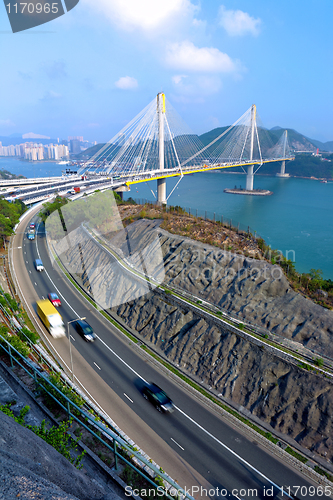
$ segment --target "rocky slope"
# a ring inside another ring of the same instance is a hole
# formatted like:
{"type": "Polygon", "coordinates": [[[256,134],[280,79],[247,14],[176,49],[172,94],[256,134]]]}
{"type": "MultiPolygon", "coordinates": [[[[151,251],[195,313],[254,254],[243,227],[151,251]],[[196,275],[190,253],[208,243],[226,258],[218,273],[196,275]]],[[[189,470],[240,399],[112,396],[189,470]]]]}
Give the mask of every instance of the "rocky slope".
{"type": "MultiPolygon", "coordinates": [[[[152,343],[174,362],[219,391],[224,396],[243,406],[278,430],[294,438],[301,444],[329,458],[333,458],[332,422],[333,408],[333,386],[330,380],[292,365],[266,348],[260,347],[238,335],[228,326],[200,315],[190,307],[180,307],[171,296],[154,292],[155,283],[149,286],[115,262],[110,253],[95,243],[83,229],[79,228],[66,237],[54,244],[64,263],[75,277],[101,304],[103,308],[110,308],[145,339],[152,343]]],[[[332,340],[333,314],[292,291],[279,266],[273,266],[264,261],[255,260],[169,234],[158,227],[158,221],[136,221],[111,239],[108,244],[132,265],[158,282],[163,281],[184,289],[244,318],[257,323],[328,355],[333,355],[332,340]]]]}
{"type": "MultiPolygon", "coordinates": [[[[309,348],[333,358],[333,312],[318,305],[293,291],[279,266],[270,264],[264,260],[257,260],[197,242],[187,238],[172,235],[158,227],[158,221],[137,221],[111,239],[111,243],[122,251],[123,255],[128,255],[127,242],[131,241],[132,249],[131,257],[134,265],[139,265],[140,251],[146,252],[147,242],[152,240],[157,233],[161,247],[164,270],[164,282],[189,292],[220,307],[225,311],[235,314],[240,318],[258,325],[301,343],[309,348]]],[[[154,261],[155,273],[162,278],[158,262],[154,261]]],[[[148,265],[153,260],[147,258],[148,265]]]]}

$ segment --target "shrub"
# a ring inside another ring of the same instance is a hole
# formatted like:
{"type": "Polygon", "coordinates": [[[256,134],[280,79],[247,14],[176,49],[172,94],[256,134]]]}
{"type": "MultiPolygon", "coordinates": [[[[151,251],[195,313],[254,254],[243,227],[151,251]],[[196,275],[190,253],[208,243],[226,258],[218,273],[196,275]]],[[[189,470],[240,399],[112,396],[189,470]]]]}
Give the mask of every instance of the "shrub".
{"type": "Polygon", "coordinates": [[[18,335],[20,339],[24,342],[27,342],[27,336],[29,340],[34,344],[36,344],[39,338],[38,334],[29,330],[29,329],[25,327],[20,330],[19,329],[18,335]]]}

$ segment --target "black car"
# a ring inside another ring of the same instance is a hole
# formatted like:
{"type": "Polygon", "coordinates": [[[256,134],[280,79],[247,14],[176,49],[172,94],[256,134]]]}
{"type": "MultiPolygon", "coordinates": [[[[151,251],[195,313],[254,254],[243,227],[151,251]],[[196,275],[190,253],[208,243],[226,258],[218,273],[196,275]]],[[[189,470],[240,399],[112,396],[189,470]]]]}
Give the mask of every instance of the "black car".
{"type": "Polygon", "coordinates": [[[144,387],[143,392],[143,397],[151,402],[159,412],[170,412],[174,411],[174,406],[172,401],[160,387],[153,383],[152,383],[144,387]]]}
{"type": "Polygon", "coordinates": [[[96,336],[92,328],[86,321],[82,320],[78,320],[74,322],[73,323],[74,327],[79,334],[87,341],[89,342],[93,342],[95,340],[96,336]]]}

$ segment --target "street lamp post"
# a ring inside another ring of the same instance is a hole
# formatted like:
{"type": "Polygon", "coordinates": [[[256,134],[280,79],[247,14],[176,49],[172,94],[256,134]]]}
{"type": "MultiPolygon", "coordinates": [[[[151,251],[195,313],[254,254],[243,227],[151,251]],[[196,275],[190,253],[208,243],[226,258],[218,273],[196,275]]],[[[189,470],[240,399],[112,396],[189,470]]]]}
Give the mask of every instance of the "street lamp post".
{"type": "Polygon", "coordinates": [[[74,322],[78,320],[84,320],[87,318],[85,317],[80,317],[82,318],[77,318],[68,322],[67,323],[67,329],[69,344],[70,360],[71,364],[72,380],[73,384],[74,382],[74,376],[73,365],[73,361],[72,354],[70,337],[69,330],[69,324],[74,322]]]}

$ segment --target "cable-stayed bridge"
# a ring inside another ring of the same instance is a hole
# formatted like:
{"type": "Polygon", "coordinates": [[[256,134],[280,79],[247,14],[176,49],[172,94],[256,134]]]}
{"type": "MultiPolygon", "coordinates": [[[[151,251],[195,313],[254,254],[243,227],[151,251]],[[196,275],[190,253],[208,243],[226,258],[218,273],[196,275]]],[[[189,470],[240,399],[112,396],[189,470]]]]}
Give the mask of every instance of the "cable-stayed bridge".
{"type": "Polygon", "coordinates": [[[8,195],[10,184],[23,185],[16,196],[29,203],[33,203],[52,196],[55,191],[65,195],[70,186],[87,187],[90,193],[91,189],[107,189],[128,190],[131,184],[157,179],[157,202],[164,205],[184,175],[210,170],[241,167],[246,174],[246,193],[255,193],[253,187],[254,175],[264,163],[281,162],[280,176],[285,176],[285,161],[295,159],[291,154],[286,131],[276,144],[272,143],[271,135],[261,124],[254,104],[232,125],[224,128],[218,136],[213,138],[209,144],[204,145],[180,117],[165,97],[164,93],[159,93],[136,117],[78,169],[76,176],[47,179],[35,179],[0,181],[0,187],[8,186],[8,195]],[[178,176],[179,180],[167,197],[166,188],[166,178],[178,176]]]}
{"type": "Polygon", "coordinates": [[[294,159],[290,152],[286,130],[277,143],[273,144],[268,131],[260,125],[255,104],[250,107],[234,124],[226,128],[205,147],[201,141],[180,118],[163,93],[159,93],[156,98],[78,170],[78,174],[108,176],[118,180],[122,179],[126,185],[157,179],[157,199],[159,203],[167,203],[166,178],[177,176],[182,177],[187,174],[209,170],[228,168],[239,166],[246,170],[246,191],[253,191],[254,174],[264,163],[282,162],[280,176],[285,175],[285,161],[294,159]]]}

